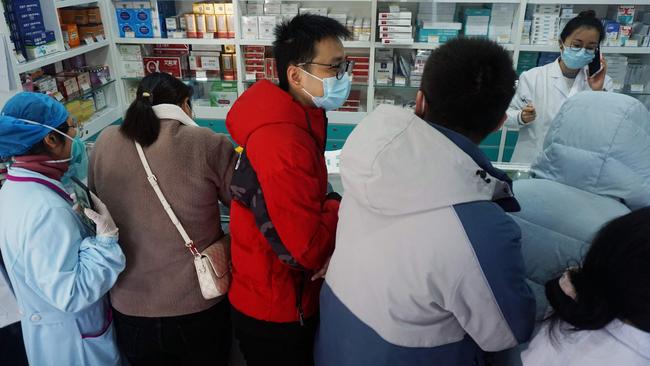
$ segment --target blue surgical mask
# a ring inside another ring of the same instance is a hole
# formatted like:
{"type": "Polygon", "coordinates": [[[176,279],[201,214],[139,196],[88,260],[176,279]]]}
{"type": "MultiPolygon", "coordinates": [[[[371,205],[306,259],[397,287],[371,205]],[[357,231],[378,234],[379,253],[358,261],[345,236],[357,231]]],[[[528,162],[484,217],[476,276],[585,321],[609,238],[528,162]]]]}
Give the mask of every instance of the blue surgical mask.
{"type": "Polygon", "coordinates": [[[586,50],[585,48],[577,49],[565,46],[562,52],[561,57],[562,60],[567,67],[574,70],[581,69],[588,65],[594,58],[595,54],[586,50]]]}
{"type": "Polygon", "coordinates": [[[336,110],[342,106],[348,98],[351,88],[351,79],[349,74],[346,72],[340,80],[336,76],[323,79],[312,74],[303,69],[300,69],[305,73],[319,80],[323,83],[323,97],[314,96],[304,89],[302,90],[311,97],[314,104],[318,107],[328,111],[336,110]]]}

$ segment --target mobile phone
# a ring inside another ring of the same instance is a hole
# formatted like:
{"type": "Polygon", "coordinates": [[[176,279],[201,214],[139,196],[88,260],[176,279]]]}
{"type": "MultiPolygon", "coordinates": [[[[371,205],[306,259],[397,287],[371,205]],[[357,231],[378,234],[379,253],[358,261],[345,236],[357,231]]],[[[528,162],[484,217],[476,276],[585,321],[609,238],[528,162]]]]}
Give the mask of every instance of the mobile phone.
{"type": "Polygon", "coordinates": [[[87,208],[95,210],[90,189],[81,181],[75,177],[71,177],[72,182],[74,183],[73,188],[75,194],[77,199],[77,204],[81,207],[81,211],[80,215],[83,222],[91,228],[95,229],[95,223],[83,214],[83,209],[87,208]]]}
{"type": "Polygon", "coordinates": [[[84,208],[89,208],[95,210],[94,204],[92,200],[91,190],[80,180],[76,177],[71,177],[71,179],[75,185],[74,190],[77,197],[77,200],[80,206],[84,208]]]}
{"type": "Polygon", "coordinates": [[[601,62],[601,56],[600,49],[598,46],[595,51],[595,55],[593,61],[588,65],[589,67],[589,76],[592,76],[596,74],[600,71],[602,67],[601,62]]]}

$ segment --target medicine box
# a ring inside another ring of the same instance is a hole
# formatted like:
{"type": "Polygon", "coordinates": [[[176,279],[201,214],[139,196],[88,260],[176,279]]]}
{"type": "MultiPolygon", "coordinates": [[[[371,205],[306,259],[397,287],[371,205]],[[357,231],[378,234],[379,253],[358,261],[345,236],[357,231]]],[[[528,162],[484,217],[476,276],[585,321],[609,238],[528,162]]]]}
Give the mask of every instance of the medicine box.
{"type": "Polygon", "coordinates": [[[379,13],[379,20],[384,20],[403,19],[412,19],[412,13],[410,12],[397,12],[399,13],[381,12],[383,13],[379,13]]]}
{"type": "Polygon", "coordinates": [[[385,61],[375,62],[375,81],[377,85],[392,85],[393,77],[393,61],[387,61],[389,60],[385,61]]]}
{"type": "Polygon", "coordinates": [[[276,16],[258,16],[259,28],[259,39],[267,39],[271,40],[275,39],[274,33],[274,29],[276,25],[276,16]]]}
{"type": "Polygon", "coordinates": [[[281,14],[288,15],[297,15],[299,12],[299,5],[296,3],[283,3],[281,6],[281,14]]]}
{"type": "Polygon", "coordinates": [[[145,75],[143,63],[142,59],[138,61],[122,61],[121,63],[123,67],[125,73],[125,77],[135,78],[144,77],[145,75]]]}
{"type": "Polygon", "coordinates": [[[143,61],[145,73],[147,75],[153,73],[160,72],[167,73],[175,77],[182,78],[183,76],[183,70],[181,57],[161,56],[155,57],[144,57],[143,61]]]}
{"type": "Polygon", "coordinates": [[[267,15],[278,15],[282,14],[282,3],[278,2],[268,2],[264,4],[264,14],[267,15]]]}
{"type": "Polygon", "coordinates": [[[141,63],[143,54],[140,45],[136,45],[118,44],[117,46],[120,54],[121,60],[126,61],[137,61],[141,63]]]}
{"type": "Polygon", "coordinates": [[[258,15],[256,16],[263,15],[264,15],[264,4],[260,3],[250,3],[250,2],[246,5],[247,15],[251,16],[258,15]]]}
{"type": "Polygon", "coordinates": [[[258,20],[258,16],[242,16],[242,25],[241,23],[242,31],[242,39],[257,39],[259,35],[258,20]]]}

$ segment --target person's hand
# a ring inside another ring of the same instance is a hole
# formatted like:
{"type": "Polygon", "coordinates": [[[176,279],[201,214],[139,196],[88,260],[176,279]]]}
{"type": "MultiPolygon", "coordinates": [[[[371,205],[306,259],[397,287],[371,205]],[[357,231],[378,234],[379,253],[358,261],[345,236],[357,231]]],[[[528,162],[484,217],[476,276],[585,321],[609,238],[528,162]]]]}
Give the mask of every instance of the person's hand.
{"type": "Polygon", "coordinates": [[[601,70],[594,75],[590,76],[587,80],[590,87],[593,91],[602,91],[604,87],[605,80],[607,72],[607,63],[605,59],[601,53],[600,63],[601,61],[601,70]]]}
{"type": "Polygon", "coordinates": [[[115,223],[106,206],[95,194],[91,192],[93,203],[96,211],[88,208],[84,210],[85,215],[96,224],[96,230],[97,236],[112,238],[117,238],[119,231],[115,223]]]}
{"type": "Polygon", "coordinates": [[[522,121],[526,124],[533,122],[536,118],[536,112],[535,108],[532,103],[528,103],[522,110],[521,113],[521,117],[522,121]]]}
{"type": "Polygon", "coordinates": [[[332,257],[328,258],[325,264],[322,269],[321,269],[312,276],[311,281],[315,281],[321,278],[324,278],[327,272],[331,258],[332,257]]]}

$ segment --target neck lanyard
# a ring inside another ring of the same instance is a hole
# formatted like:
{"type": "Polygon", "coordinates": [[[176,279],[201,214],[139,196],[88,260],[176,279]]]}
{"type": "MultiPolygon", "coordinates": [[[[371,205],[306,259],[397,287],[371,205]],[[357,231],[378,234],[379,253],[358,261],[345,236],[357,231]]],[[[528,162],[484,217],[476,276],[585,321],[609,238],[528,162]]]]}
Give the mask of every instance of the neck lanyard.
{"type": "Polygon", "coordinates": [[[40,184],[47,187],[55,192],[69,203],[73,203],[73,202],[69,195],[62,189],[56,185],[46,180],[40,178],[32,177],[19,177],[11,175],[7,175],[7,180],[15,182],[31,182],[35,183],[40,184]]]}

